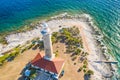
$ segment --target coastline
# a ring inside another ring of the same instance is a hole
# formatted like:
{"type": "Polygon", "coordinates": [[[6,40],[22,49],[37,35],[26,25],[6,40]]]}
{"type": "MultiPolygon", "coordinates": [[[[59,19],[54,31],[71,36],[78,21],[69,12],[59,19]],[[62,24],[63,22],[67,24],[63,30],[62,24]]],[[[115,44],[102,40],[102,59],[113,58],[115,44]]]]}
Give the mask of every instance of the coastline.
{"type": "MultiPolygon", "coordinates": [[[[80,15],[81,16],[77,15],[77,16],[70,16],[70,15],[68,15],[67,13],[61,14],[57,16],[51,17],[51,19],[48,20],[45,20],[49,26],[50,25],[50,27],[53,32],[59,31],[59,26],[60,24],[63,24],[63,23],[66,24],[66,25],[62,25],[62,27],[69,27],[69,26],[65,26],[69,24],[70,25],[71,24],[71,25],[75,25],[76,24],[77,26],[81,26],[82,25],[82,29],[84,29],[84,30],[82,30],[80,29],[81,34],[84,36],[85,35],[84,45],[85,45],[85,47],[89,45],[86,45],[86,44],[90,44],[89,46],[92,46],[93,49],[96,49],[95,47],[96,45],[93,46],[91,44],[94,44],[95,41],[95,38],[93,38],[93,36],[91,35],[96,34],[92,32],[92,28],[90,27],[93,26],[94,28],[93,23],[91,23],[93,21],[91,20],[90,16],[85,14],[82,15],[80,15]],[[84,27],[83,26],[87,26],[87,28],[84,29],[84,27]],[[90,44],[90,42],[93,42],[90,44]],[[70,20],[71,22],[69,22],[70,20]],[[79,23],[78,25],[77,23],[79,23]],[[89,29],[90,31],[88,31],[89,29]],[[81,32],[81,31],[83,31],[83,32],[81,32]],[[82,33],[84,33],[83,35],[82,33]],[[89,36],[87,36],[89,34],[89,36]],[[87,40],[86,42],[85,40],[87,40]],[[88,23],[91,23],[91,24],[88,23]],[[91,39],[93,39],[91,40],[91,39]],[[89,42],[89,41],[91,41],[89,42]],[[92,25],[91,24],[92,24],[92,25]],[[89,26],[88,26],[89,25],[89,26]],[[91,25],[91,26],[90,26],[91,25]],[[88,28],[89,27],[89,28],[88,28]],[[90,37],[90,38],[89,37],[90,37]]],[[[11,34],[7,36],[5,38],[7,40],[8,45],[2,45],[2,44],[0,45],[1,47],[0,47],[0,50],[1,52],[4,53],[6,49],[7,52],[9,50],[19,45],[22,45],[26,43],[27,41],[29,41],[35,38],[38,38],[38,37],[41,38],[41,35],[40,35],[40,26],[39,25],[41,22],[38,23],[35,27],[36,27],[29,31],[26,31],[27,32],[15,33],[15,34],[11,34]]],[[[100,55],[96,54],[96,52],[93,52],[90,50],[89,49],[85,48],[87,52],[88,51],[88,52],[91,52],[89,53],[88,60],[90,61],[88,62],[89,63],[89,68],[94,71],[95,74],[97,74],[97,75],[94,75],[92,76],[92,80],[95,80],[95,78],[99,79],[99,80],[105,80],[105,79],[103,79],[103,76],[102,76],[103,72],[106,74],[111,73],[109,66],[107,65],[108,67],[107,67],[108,69],[105,68],[102,68],[103,63],[102,65],[100,64],[98,65],[98,63],[96,64],[93,62],[92,61],[95,61],[96,59],[99,59],[99,57],[98,57],[100,55]],[[92,58],[93,56],[96,57],[94,59],[92,58]],[[95,69],[97,67],[98,69],[95,69]],[[102,72],[102,71],[104,71],[102,72]],[[99,69],[99,70],[98,70],[99,69]],[[102,71],[101,71],[102,70],[102,71]]],[[[102,59],[105,59],[106,54],[104,57],[103,54],[100,54],[102,56],[102,59]]],[[[105,51],[107,51],[107,48],[105,47],[105,51]]],[[[98,41],[100,38],[98,38],[98,41]]],[[[101,51],[99,50],[100,52],[101,53],[101,51]]],[[[96,48],[99,49],[99,48],[96,48]]],[[[97,29],[96,29],[97,30],[97,29]]],[[[105,64],[104,64],[105,65],[105,64]]]]}

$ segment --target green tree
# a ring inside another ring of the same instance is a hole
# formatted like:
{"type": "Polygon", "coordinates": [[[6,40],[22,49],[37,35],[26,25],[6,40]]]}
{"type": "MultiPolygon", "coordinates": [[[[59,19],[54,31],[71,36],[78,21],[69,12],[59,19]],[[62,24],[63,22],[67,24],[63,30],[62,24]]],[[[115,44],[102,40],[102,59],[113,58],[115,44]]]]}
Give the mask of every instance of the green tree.
{"type": "Polygon", "coordinates": [[[76,56],[77,55],[80,55],[81,49],[77,48],[75,51],[76,56]]]}
{"type": "Polygon", "coordinates": [[[95,73],[91,70],[89,70],[85,73],[88,75],[93,75],[95,73]]]}

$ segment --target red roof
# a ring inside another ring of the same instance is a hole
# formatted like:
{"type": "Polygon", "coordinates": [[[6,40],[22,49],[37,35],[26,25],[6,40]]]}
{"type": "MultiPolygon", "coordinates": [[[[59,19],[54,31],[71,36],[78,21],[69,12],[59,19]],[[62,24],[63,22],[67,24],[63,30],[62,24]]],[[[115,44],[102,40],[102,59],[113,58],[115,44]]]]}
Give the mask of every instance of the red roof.
{"type": "Polygon", "coordinates": [[[39,54],[41,53],[38,53],[35,58],[31,61],[32,65],[39,67],[52,72],[58,74],[59,74],[61,70],[63,65],[64,65],[64,60],[60,59],[56,59],[56,58],[51,61],[45,59],[39,54]]]}

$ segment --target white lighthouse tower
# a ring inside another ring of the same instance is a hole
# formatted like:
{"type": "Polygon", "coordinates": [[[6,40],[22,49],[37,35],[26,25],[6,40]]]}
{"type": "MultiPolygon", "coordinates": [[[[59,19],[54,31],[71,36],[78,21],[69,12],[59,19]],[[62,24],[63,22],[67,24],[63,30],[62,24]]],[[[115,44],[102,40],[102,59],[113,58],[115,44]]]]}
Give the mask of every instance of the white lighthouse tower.
{"type": "Polygon", "coordinates": [[[46,23],[42,23],[41,27],[42,26],[41,34],[43,35],[44,48],[45,52],[45,54],[44,59],[48,60],[52,60],[54,57],[52,45],[51,36],[51,32],[47,24],[46,23]]]}
{"type": "Polygon", "coordinates": [[[54,57],[52,45],[51,36],[51,32],[47,24],[46,23],[42,23],[44,24],[41,24],[42,28],[41,31],[40,31],[43,36],[43,40],[45,53],[45,56],[44,56],[39,53],[38,53],[34,59],[30,62],[33,68],[37,69],[38,71],[38,67],[40,69],[37,74],[38,74],[35,79],[36,80],[36,79],[43,80],[43,79],[46,80],[54,80],[54,79],[58,80],[59,77],[62,71],[64,65],[64,61],[63,59],[59,59],[54,57]],[[44,75],[38,75],[41,74],[41,69],[43,74],[44,75]],[[51,74],[46,74],[46,72],[48,72],[51,74]],[[50,76],[53,75],[52,77],[47,77],[50,76]]]}

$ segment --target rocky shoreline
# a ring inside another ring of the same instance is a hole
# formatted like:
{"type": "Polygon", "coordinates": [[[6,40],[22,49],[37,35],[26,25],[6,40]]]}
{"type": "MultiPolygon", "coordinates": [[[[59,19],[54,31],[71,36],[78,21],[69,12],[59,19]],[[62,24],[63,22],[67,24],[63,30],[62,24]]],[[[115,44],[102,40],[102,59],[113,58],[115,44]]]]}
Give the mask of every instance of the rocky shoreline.
{"type": "MultiPolygon", "coordinates": [[[[92,18],[88,15],[87,14],[79,15],[72,16],[67,14],[68,13],[65,13],[52,17],[48,20],[43,20],[44,23],[44,21],[48,23],[48,25],[52,25],[50,27],[53,32],[59,31],[59,26],[58,26],[60,22],[66,21],[66,24],[69,19],[72,23],[74,18],[74,21],[79,22],[84,23],[83,26],[85,23],[85,26],[89,26],[90,29],[87,29],[91,31],[90,32],[88,31],[84,31],[86,32],[91,33],[91,37],[93,41],[93,45],[94,43],[96,47],[98,45],[101,47],[97,48],[101,52],[98,52],[103,54],[98,55],[96,54],[94,55],[98,57],[95,57],[99,59],[99,58],[101,55],[101,59],[107,60],[111,60],[112,58],[106,54],[107,52],[107,48],[102,41],[103,36],[100,32],[98,28],[95,26],[94,25],[92,21],[92,18]],[[93,37],[94,35],[94,39],[93,37]],[[104,54],[102,53],[104,52],[104,54]]],[[[23,45],[28,41],[30,41],[34,39],[35,38],[41,38],[40,32],[41,26],[40,27],[41,22],[38,22],[33,30],[28,31],[19,33],[11,34],[5,37],[5,38],[7,41],[8,45],[4,45],[0,44],[0,51],[1,56],[8,51],[19,45],[23,45]]],[[[115,70],[111,65],[103,64],[98,64],[97,62],[97,64],[93,62],[96,59],[92,60],[91,59],[93,58],[91,58],[94,54],[90,54],[92,55],[88,56],[89,64],[89,68],[95,72],[95,74],[92,78],[92,80],[96,80],[97,79],[102,80],[106,80],[108,79],[104,77],[108,77],[114,74],[115,76],[114,72],[112,72],[111,73],[111,69],[114,71],[115,70]],[[108,71],[103,68],[99,67],[101,66],[103,66],[101,65],[108,66],[106,67],[110,69],[108,71]],[[104,70],[107,71],[105,74],[104,75],[104,71],[100,69],[104,69],[104,70]],[[109,73],[110,73],[110,75],[106,74],[109,73]],[[92,65],[93,64],[95,65],[92,65]]],[[[69,26],[62,25],[62,27],[67,27],[69,26]]]]}

